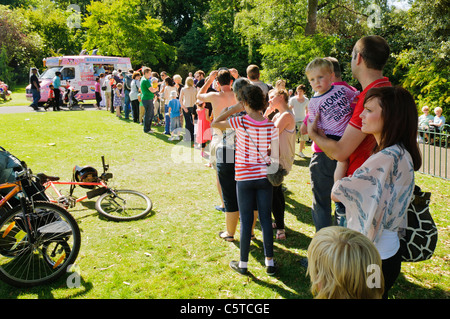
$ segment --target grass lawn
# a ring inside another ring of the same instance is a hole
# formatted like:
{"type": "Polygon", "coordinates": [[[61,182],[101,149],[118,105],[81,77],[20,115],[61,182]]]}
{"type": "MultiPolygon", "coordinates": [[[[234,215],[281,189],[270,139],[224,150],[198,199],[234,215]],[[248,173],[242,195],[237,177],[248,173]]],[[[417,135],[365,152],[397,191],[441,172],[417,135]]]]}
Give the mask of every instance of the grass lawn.
{"type": "MultiPolygon", "coordinates": [[[[120,119],[105,111],[59,111],[0,115],[0,145],[27,163],[35,173],[41,172],[60,176],[62,180],[70,180],[74,165],[91,165],[101,170],[100,155],[104,155],[114,176],[113,182],[116,187],[139,190],[149,195],[154,204],[152,214],[141,220],[129,222],[112,222],[101,218],[94,208],[94,201],[85,201],[70,210],[78,222],[82,232],[82,246],[76,263],[81,277],[80,286],[68,288],[65,277],[50,285],[28,289],[17,289],[0,282],[0,298],[37,299],[65,298],[80,299],[142,299],[147,298],[170,299],[242,299],[311,299],[309,279],[298,261],[304,256],[314,232],[310,211],[311,199],[308,164],[310,159],[296,158],[294,168],[285,180],[287,241],[275,241],[275,257],[281,267],[275,277],[270,277],[265,273],[262,237],[259,224],[256,231],[257,240],[251,244],[249,269],[253,276],[243,277],[230,270],[228,264],[230,260],[239,258],[239,234],[233,244],[217,238],[219,231],[224,230],[224,214],[213,209],[220,202],[215,183],[215,171],[205,166],[199,151],[169,141],[160,127],[154,128],[157,132],[150,135],[143,133],[140,125],[120,119]]],[[[401,299],[430,298],[449,298],[450,278],[449,255],[450,249],[449,226],[450,182],[417,173],[417,184],[432,193],[431,208],[440,232],[438,246],[432,259],[425,262],[403,264],[401,274],[391,293],[391,298],[401,299]]],[[[85,190],[77,189],[75,194],[81,196],[85,190]]],[[[312,155],[309,146],[306,155],[312,155]]]]}
{"type": "Polygon", "coordinates": [[[20,86],[16,86],[14,90],[12,90],[11,97],[12,98],[7,101],[2,100],[4,99],[0,99],[0,107],[7,106],[25,106],[30,105],[31,102],[26,99],[26,85],[18,85],[20,86]]]}

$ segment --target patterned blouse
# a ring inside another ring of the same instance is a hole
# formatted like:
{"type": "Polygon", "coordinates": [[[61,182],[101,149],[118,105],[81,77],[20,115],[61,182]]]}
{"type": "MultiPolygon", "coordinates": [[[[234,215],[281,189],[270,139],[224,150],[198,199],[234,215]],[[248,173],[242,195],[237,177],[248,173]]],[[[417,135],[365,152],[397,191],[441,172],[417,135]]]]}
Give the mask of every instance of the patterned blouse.
{"type": "Polygon", "coordinates": [[[352,176],[341,179],[334,184],[332,191],[333,195],[346,207],[347,227],[365,234],[372,242],[377,243],[383,230],[398,232],[406,226],[407,209],[411,199],[414,187],[414,170],[411,155],[399,145],[393,145],[382,150],[368,158],[364,164],[354,172],[352,176]]]}

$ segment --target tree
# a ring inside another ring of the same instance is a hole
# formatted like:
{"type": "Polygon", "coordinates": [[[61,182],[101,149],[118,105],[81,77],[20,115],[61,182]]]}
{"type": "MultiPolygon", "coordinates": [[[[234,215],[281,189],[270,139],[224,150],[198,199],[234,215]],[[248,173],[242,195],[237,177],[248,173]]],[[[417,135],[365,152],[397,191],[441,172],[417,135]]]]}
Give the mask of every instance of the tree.
{"type": "Polygon", "coordinates": [[[194,22],[200,22],[209,7],[209,1],[199,0],[142,0],[141,3],[144,12],[153,12],[152,16],[162,21],[164,26],[170,29],[171,31],[164,34],[163,37],[164,41],[168,43],[173,44],[177,42],[186,35],[191,28],[194,22]]]}
{"type": "Polygon", "coordinates": [[[104,0],[102,1],[96,1],[87,6],[88,13],[82,25],[86,30],[86,41],[83,46],[84,49],[91,50],[97,48],[100,54],[115,56],[125,56],[130,57],[133,65],[138,66],[147,65],[155,69],[158,65],[170,62],[175,60],[175,49],[163,41],[161,35],[169,30],[163,26],[161,21],[153,18],[147,14],[143,20],[139,16],[138,5],[141,3],[137,0],[104,0]]]}
{"type": "Polygon", "coordinates": [[[15,83],[14,75],[13,70],[14,69],[9,66],[9,59],[7,55],[6,48],[3,46],[0,51],[0,80],[6,83],[10,86],[13,86],[15,83]]]}
{"type": "Polygon", "coordinates": [[[426,104],[432,109],[438,106],[442,107],[446,118],[450,118],[450,85],[449,81],[450,77],[450,41],[448,37],[450,9],[446,0],[436,0],[432,6],[427,0],[416,0],[407,12],[393,14],[391,24],[397,23],[401,28],[392,38],[398,49],[394,54],[396,59],[394,73],[400,73],[400,84],[410,91],[417,100],[419,109],[426,104]]]}
{"type": "MultiPolygon", "coordinates": [[[[25,6],[16,10],[29,22],[31,31],[40,35],[42,40],[41,53],[41,58],[56,55],[77,55],[81,50],[82,44],[84,40],[84,33],[79,23],[70,23],[72,14],[77,14],[67,10],[65,4],[61,7],[52,0],[34,0],[31,5],[25,6]]],[[[79,18],[81,23],[81,15],[79,18]]]]}
{"type": "Polygon", "coordinates": [[[308,35],[313,35],[316,33],[317,23],[318,0],[308,0],[308,17],[307,24],[305,30],[305,35],[310,36],[308,35]]]}
{"type": "Polygon", "coordinates": [[[42,45],[42,40],[40,36],[34,32],[32,32],[29,22],[16,10],[9,9],[9,7],[0,5],[0,49],[6,51],[8,66],[14,70],[15,76],[14,82],[18,83],[28,78],[29,68],[32,65],[37,66],[39,61],[40,53],[40,49],[42,45]]]}
{"type": "Polygon", "coordinates": [[[236,0],[217,0],[210,2],[210,9],[205,15],[203,21],[208,38],[207,46],[208,50],[205,55],[205,71],[222,67],[235,68],[242,72],[247,66],[248,53],[247,46],[243,42],[240,35],[235,30],[235,20],[236,14],[241,10],[240,1],[236,0]]]}

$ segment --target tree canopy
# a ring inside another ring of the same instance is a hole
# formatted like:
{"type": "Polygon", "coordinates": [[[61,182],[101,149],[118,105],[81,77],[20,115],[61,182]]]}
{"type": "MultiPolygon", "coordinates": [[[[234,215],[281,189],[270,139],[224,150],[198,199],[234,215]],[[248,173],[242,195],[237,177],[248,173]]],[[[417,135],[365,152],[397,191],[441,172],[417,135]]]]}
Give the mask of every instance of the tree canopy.
{"type": "Polygon", "coordinates": [[[304,75],[304,68],[309,61],[318,56],[334,56],[340,61],[344,80],[354,85],[359,85],[351,76],[350,55],[354,43],[363,36],[376,33],[386,38],[392,49],[391,59],[385,69],[385,75],[390,77],[393,83],[402,85],[413,93],[420,107],[425,104],[433,108],[437,106],[443,107],[445,116],[450,118],[449,103],[449,11],[448,0],[408,0],[410,7],[406,9],[397,9],[388,4],[388,0],[157,0],[0,0],[0,56],[7,66],[0,69],[0,78],[5,78],[6,73],[15,74],[14,82],[22,82],[29,66],[42,67],[42,59],[47,56],[77,54],[83,49],[98,49],[100,54],[126,56],[130,57],[134,67],[149,65],[153,70],[180,74],[185,78],[188,73],[201,69],[207,72],[222,66],[237,68],[241,74],[245,74],[246,65],[254,63],[261,66],[263,80],[272,83],[279,79],[285,79],[289,88],[293,88],[301,83],[308,84],[304,75]]]}

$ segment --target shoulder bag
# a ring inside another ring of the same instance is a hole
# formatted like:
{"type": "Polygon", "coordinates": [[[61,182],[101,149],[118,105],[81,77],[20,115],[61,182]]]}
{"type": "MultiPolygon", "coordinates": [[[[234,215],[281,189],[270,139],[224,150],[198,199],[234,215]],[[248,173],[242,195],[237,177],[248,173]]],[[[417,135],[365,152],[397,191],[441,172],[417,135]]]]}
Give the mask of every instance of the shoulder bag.
{"type": "Polygon", "coordinates": [[[438,231],[429,209],[429,205],[431,194],[430,192],[422,192],[419,186],[415,186],[414,192],[407,212],[407,226],[405,230],[405,236],[400,239],[400,248],[402,252],[402,261],[409,262],[414,262],[427,260],[431,258],[437,245],[438,235],[438,231]]]}

